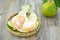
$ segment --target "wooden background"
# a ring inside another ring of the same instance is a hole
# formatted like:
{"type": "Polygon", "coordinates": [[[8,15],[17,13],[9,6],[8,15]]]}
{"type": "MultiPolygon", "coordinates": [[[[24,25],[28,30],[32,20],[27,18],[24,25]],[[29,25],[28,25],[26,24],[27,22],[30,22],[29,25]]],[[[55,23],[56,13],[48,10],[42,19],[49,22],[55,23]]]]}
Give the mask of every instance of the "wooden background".
{"type": "Polygon", "coordinates": [[[60,40],[60,9],[58,9],[58,13],[55,17],[51,18],[47,18],[42,15],[41,11],[41,7],[42,1],[40,0],[0,0],[0,40],[60,40]],[[32,11],[35,11],[39,18],[41,23],[41,27],[38,33],[35,35],[29,37],[21,38],[23,37],[18,37],[14,35],[11,34],[6,28],[6,24],[7,18],[11,15],[16,12],[19,12],[21,10],[21,6],[24,4],[27,3],[29,3],[34,6],[31,7],[33,8],[32,11]]]}

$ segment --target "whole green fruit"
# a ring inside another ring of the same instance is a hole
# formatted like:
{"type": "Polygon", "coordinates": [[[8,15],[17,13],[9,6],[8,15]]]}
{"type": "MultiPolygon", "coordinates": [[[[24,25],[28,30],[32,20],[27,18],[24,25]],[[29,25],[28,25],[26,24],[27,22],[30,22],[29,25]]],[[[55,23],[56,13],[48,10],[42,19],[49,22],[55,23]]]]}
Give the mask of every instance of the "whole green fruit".
{"type": "Polygon", "coordinates": [[[52,17],[56,15],[58,10],[55,4],[56,3],[54,3],[50,1],[47,2],[43,4],[42,5],[41,10],[43,15],[48,17],[52,17]]]}

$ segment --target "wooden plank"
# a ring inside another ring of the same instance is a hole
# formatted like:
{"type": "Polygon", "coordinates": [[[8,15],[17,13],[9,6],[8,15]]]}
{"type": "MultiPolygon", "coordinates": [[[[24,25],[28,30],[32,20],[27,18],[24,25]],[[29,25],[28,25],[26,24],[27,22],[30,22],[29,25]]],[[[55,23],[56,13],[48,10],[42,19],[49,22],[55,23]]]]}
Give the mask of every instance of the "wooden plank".
{"type": "Polygon", "coordinates": [[[58,14],[56,19],[55,19],[57,26],[58,30],[57,28],[57,40],[60,40],[60,7],[58,10],[58,14]],[[56,20],[57,20],[57,21],[56,22],[56,20]]]}
{"type": "Polygon", "coordinates": [[[0,16],[2,13],[4,8],[3,3],[4,5],[3,0],[0,0],[0,16]]]}
{"type": "Polygon", "coordinates": [[[4,6],[3,15],[2,14],[3,17],[2,28],[3,26],[2,30],[2,34],[3,40],[12,40],[13,39],[12,36],[13,38],[12,34],[9,33],[6,28],[6,22],[7,18],[6,17],[8,13],[7,14],[8,10],[8,9],[10,5],[10,4],[12,1],[5,0],[4,2],[4,6]]]}
{"type": "Polygon", "coordinates": [[[9,3],[12,1],[6,0],[0,0],[0,14],[4,14],[5,11],[6,13],[9,7],[9,3]]]}
{"type": "Polygon", "coordinates": [[[2,40],[2,15],[0,15],[0,39],[2,40]]]}

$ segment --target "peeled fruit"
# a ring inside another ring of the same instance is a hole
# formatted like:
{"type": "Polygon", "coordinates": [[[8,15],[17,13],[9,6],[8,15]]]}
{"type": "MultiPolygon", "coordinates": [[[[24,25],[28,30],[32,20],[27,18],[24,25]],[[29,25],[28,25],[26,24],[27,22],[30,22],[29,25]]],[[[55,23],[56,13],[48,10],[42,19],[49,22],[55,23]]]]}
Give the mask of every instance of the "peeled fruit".
{"type": "Polygon", "coordinates": [[[43,15],[48,17],[52,17],[56,15],[58,10],[57,9],[56,5],[52,2],[50,1],[47,2],[43,4],[42,5],[41,10],[43,15]]]}

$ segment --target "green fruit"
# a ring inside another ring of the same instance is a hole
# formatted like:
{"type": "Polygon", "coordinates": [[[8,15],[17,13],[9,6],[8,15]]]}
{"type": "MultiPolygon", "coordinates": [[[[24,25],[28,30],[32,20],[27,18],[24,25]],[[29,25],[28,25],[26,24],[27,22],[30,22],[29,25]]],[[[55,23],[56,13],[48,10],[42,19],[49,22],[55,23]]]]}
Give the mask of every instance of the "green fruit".
{"type": "Polygon", "coordinates": [[[55,4],[53,2],[49,1],[43,4],[42,5],[41,10],[43,15],[48,17],[52,17],[56,15],[57,13],[57,8],[55,4]]]}

